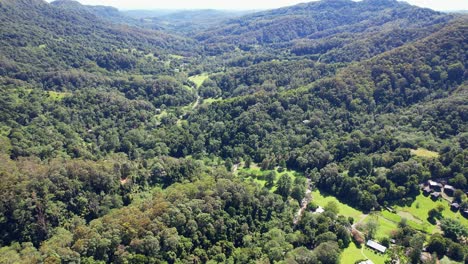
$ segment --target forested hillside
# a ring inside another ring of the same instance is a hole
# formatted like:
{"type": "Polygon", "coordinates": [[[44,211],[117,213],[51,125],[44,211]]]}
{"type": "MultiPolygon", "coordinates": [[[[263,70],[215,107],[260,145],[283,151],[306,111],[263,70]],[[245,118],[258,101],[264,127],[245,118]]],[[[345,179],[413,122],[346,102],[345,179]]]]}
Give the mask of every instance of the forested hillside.
{"type": "Polygon", "coordinates": [[[450,15],[392,0],[325,0],[272,10],[246,14],[207,10],[172,12],[123,12],[110,7],[84,5],[68,0],[50,3],[40,0],[0,0],[0,263],[356,263],[367,259],[380,263],[465,263],[468,259],[468,149],[468,16],[460,14],[450,15]],[[371,239],[387,247],[385,254],[377,254],[364,244],[371,239]]]}

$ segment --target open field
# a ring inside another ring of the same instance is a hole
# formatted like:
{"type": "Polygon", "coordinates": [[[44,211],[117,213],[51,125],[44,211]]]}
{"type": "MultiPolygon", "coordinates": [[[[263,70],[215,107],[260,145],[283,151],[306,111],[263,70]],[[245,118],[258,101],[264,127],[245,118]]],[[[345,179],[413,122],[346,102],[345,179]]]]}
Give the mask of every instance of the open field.
{"type": "Polygon", "coordinates": [[[440,260],[440,264],[462,264],[462,262],[457,262],[450,259],[446,256],[440,260]]]}
{"type": "Polygon", "coordinates": [[[208,77],[209,77],[208,74],[204,73],[203,74],[197,75],[192,76],[188,78],[191,81],[195,84],[196,88],[199,88],[208,77]]]}
{"type": "Polygon", "coordinates": [[[214,102],[222,101],[224,99],[220,98],[207,98],[203,99],[203,104],[210,104],[214,102]]]}
{"type": "Polygon", "coordinates": [[[71,96],[71,93],[67,92],[61,92],[51,91],[47,91],[49,98],[54,101],[61,101],[64,97],[69,96],[71,96]]]}
{"type": "Polygon", "coordinates": [[[464,225],[468,226],[468,219],[464,218],[459,212],[454,212],[450,210],[450,207],[448,202],[444,200],[433,201],[428,197],[426,197],[421,193],[415,200],[410,207],[395,207],[399,216],[407,218],[408,214],[414,218],[413,222],[420,222],[420,224],[423,228],[427,228],[426,232],[430,234],[437,232],[439,232],[438,227],[430,223],[427,218],[428,216],[428,211],[436,207],[440,204],[445,208],[442,214],[445,218],[450,218],[458,220],[464,225]]]}
{"type": "Polygon", "coordinates": [[[351,243],[348,248],[347,248],[342,252],[341,257],[340,263],[345,264],[354,264],[356,261],[369,259],[373,261],[373,263],[378,264],[384,264],[387,257],[384,255],[375,253],[373,250],[369,249],[364,246],[363,247],[362,249],[356,247],[355,243],[351,243]]]}
{"type": "Polygon", "coordinates": [[[412,154],[419,157],[432,158],[437,158],[439,157],[439,153],[422,148],[419,148],[415,150],[413,149],[411,150],[411,154],[412,154]]]}
{"type": "Polygon", "coordinates": [[[338,205],[339,210],[339,214],[349,217],[353,217],[355,222],[360,220],[364,215],[364,213],[354,208],[339,201],[336,197],[329,195],[327,195],[323,193],[318,190],[316,190],[312,192],[312,201],[316,204],[323,207],[328,203],[332,201],[336,202],[338,205]]]}

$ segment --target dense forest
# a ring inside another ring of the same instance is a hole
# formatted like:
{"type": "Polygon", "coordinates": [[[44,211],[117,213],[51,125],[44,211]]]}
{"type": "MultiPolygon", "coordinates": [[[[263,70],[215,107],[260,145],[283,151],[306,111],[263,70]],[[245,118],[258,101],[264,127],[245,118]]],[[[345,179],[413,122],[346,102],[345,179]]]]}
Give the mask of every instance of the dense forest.
{"type": "Polygon", "coordinates": [[[324,0],[266,11],[234,12],[211,10],[179,11],[125,11],[103,6],[86,6],[71,0],[60,0],[50,3],[40,0],[0,0],[0,263],[288,263],[355,264],[369,259],[373,263],[468,263],[468,16],[443,13],[393,0],[324,0]],[[367,245],[369,240],[386,248],[383,254],[367,245]]]}

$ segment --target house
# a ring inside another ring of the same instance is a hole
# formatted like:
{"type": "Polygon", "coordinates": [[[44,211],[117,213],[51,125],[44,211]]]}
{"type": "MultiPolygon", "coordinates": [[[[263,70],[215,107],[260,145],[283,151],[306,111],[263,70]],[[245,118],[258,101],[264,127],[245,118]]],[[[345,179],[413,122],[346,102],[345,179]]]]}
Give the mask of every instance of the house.
{"type": "Polygon", "coordinates": [[[449,196],[453,196],[455,191],[455,188],[453,186],[449,185],[444,185],[444,193],[448,195],[449,196]]]}
{"type": "Polygon", "coordinates": [[[381,253],[385,253],[387,249],[388,248],[372,240],[368,240],[366,244],[366,246],[367,246],[372,249],[381,253]]]}
{"type": "Polygon", "coordinates": [[[432,190],[429,186],[425,186],[427,187],[423,188],[423,193],[425,196],[429,196],[432,191],[432,190]]]}
{"type": "Polygon", "coordinates": [[[324,207],[323,209],[320,205],[315,211],[314,213],[319,214],[323,213],[324,211],[325,213],[324,207]]]}
{"type": "Polygon", "coordinates": [[[428,181],[428,186],[433,190],[437,192],[440,192],[442,190],[443,186],[442,184],[431,180],[428,181]]]}
{"type": "Polygon", "coordinates": [[[465,218],[468,218],[468,209],[466,209],[460,213],[462,214],[465,218]]]}
{"type": "Polygon", "coordinates": [[[455,212],[459,210],[460,209],[460,205],[457,203],[452,203],[451,206],[451,210],[455,212]]]}
{"type": "Polygon", "coordinates": [[[438,192],[434,192],[432,193],[431,194],[431,199],[435,201],[439,199],[441,194],[438,192]]]}

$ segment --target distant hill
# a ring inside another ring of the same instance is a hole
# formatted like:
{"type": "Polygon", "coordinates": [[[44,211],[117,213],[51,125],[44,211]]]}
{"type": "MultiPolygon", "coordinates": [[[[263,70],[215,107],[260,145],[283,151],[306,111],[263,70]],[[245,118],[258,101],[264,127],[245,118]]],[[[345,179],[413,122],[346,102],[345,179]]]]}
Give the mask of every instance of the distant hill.
{"type": "Polygon", "coordinates": [[[228,20],[253,12],[254,11],[232,11],[208,9],[202,9],[198,10],[155,10],[151,11],[143,10],[139,10],[123,11],[122,13],[128,16],[139,20],[141,27],[160,28],[171,32],[180,33],[187,35],[199,32],[215,26],[228,20]]]}
{"type": "Polygon", "coordinates": [[[358,2],[347,0],[322,0],[278,9],[255,13],[231,20],[203,32],[196,36],[196,39],[205,43],[215,45],[221,43],[236,46],[245,47],[257,45],[265,45],[277,48],[286,47],[294,53],[299,55],[312,54],[322,55],[327,54],[323,59],[331,61],[350,61],[369,57],[411,41],[426,36],[440,28],[440,25],[450,20],[451,16],[440,12],[413,6],[394,0],[366,0],[358,2]],[[360,50],[371,50],[366,54],[360,50]],[[343,51],[348,57],[343,57],[343,51]]]}
{"type": "Polygon", "coordinates": [[[3,69],[9,77],[26,80],[31,79],[40,80],[42,74],[58,71],[65,71],[71,69],[81,69],[85,71],[98,71],[100,67],[109,70],[133,70],[139,62],[141,54],[163,55],[173,53],[180,54],[191,52],[196,48],[196,44],[191,40],[158,31],[144,29],[127,25],[113,23],[101,16],[118,16],[117,9],[106,7],[92,7],[84,6],[74,1],[62,0],[49,4],[41,0],[1,0],[0,5],[0,20],[2,24],[2,29],[0,33],[0,65],[9,65],[3,69]]]}
{"type": "Polygon", "coordinates": [[[59,8],[64,9],[75,12],[92,13],[98,17],[115,23],[126,24],[134,26],[139,26],[140,24],[138,20],[130,17],[119,11],[117,8],[109,6],[98,6],[84,5],[74,0],[56,0],[50,3],[52,5],[59,8]]]}

